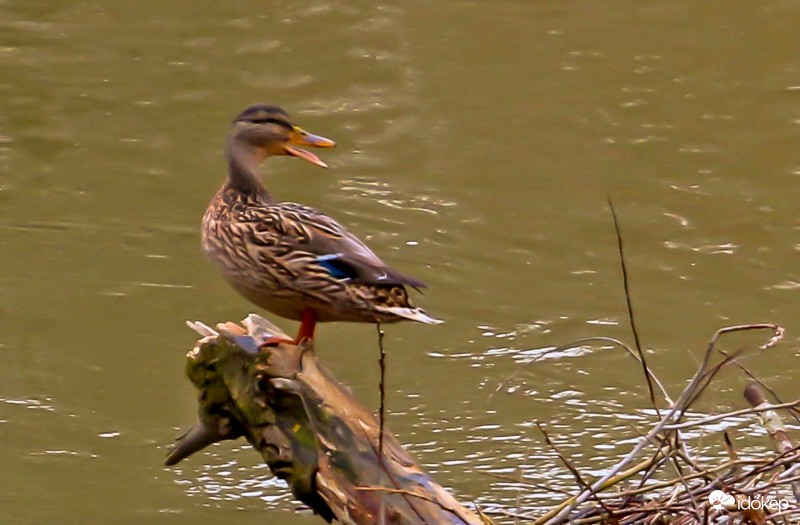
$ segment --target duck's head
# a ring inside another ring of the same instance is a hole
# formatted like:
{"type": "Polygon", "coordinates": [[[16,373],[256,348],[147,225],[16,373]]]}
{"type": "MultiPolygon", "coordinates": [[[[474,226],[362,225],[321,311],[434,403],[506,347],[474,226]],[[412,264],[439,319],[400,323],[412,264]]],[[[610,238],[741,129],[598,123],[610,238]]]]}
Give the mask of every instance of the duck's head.
{"type": "Polygon", "coordinates": [[[314,154],[296,146],[308,146],[326,148],[334,147],[335,143],[327,138],[309,133],[292,123],[287,112],[280,107],[260,104],[250,106],[244,110],[234,119],[230,138],[235,143],[255,148],[261,159],[271,155],[287,155],[303,159],[322,167],[328,166],[314,154]]]}

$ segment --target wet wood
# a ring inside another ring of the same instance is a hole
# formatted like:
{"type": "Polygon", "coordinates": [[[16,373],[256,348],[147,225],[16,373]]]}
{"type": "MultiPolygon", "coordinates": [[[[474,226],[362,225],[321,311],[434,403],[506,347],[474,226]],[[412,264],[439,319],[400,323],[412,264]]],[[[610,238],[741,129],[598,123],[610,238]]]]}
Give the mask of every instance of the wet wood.
{"type": "MultiPolygon", "coordinates": [[[[781,417],[776,410],[768,410],[758,414],[759,421],[764,429],[766,429],[777,452],[781,454],[789,454],[794,450],[795,446],[788,433],[781,417]]],[[[768,402],[762,388],[754,382],[745,387],[744,396],[753,408],[764,408],[768,409],[773,406],[768,402]]],[[[796,503],[800,503],[800,480],[796,480],[791,483],[792,490],[796,503]]],[[[787,465],[783,468],[787,470],[792,467],[787,465]]]]}
{"type": "Polygon", "coordinates": [[[467,509],[423,471],[390,433],[384,432],[383,457],[378,460],[379,423],[372,413],[357,402],[349,390],[340,385],[322,365],[312,346],[281,343],[276,346],[260,347],[271,336],[286,337],[279,329],[261,317],[250,315],[241,326],[231,323],[218,326],[216,331],[196,322],[189,325],[204,336],[187,356],[187,375],[199,392],[199,422],[179,439],[165,462],[173,465],[212,443],[244,437],[259,452],[274,474],[287,482],[294,496],[327,521],[337,520],[352,524],[474,524],[491,523],[467,509]]]}

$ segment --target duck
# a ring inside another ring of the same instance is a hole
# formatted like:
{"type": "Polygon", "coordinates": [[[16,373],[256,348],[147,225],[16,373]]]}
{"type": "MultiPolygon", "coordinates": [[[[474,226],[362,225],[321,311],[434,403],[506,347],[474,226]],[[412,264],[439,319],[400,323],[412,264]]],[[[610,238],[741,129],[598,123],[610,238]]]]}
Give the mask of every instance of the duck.
{"type": "Polygon", "coordinates": [[[225,152],[228,170],[227,178],[212,199],[203,217],[201,232],[203,250],[225,279],[236,291],[257,306],[282,317],[301,322],[295,340],[275,340],[267,343],[287,342],[297,344],[306,339],[313,340],[316,323],[335,321],[377,323],[412,321],[428,324],[442,323],[411,302],[408,287],[421,291],[426,283],[390,268],[366,244],[331,217],[308,205],[276,200],[260,179],[260,165],[270,157],[285,156],[301,159],[324,168],[328,167],[317,155],[300,147],[333,148],[335,141],[308,132],[294,124],[285,110],[278,106],[255,103],[240,112],[233,122],[227,137],[225,152]]]}

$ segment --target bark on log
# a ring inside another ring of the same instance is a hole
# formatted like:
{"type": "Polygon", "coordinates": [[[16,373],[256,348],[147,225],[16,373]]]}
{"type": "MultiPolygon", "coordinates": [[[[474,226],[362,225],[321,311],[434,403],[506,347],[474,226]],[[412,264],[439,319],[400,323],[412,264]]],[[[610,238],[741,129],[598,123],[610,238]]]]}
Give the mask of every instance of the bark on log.
{"type": "Polygon", "coordinates": [[[191,327],[204,336],[187,356],[187,375],[199,391],[199,422],[177,440],[177,444],[167,457],[166,464],[171,466],[214,442],[243,437],[259,452],[274,474],[287,482],[294,496],[328,522],[334,519],[350,524],[433,524],[474,525],[492,523],[485,516],[479,517],[467,509],[426,474],[391,434],[384,430],[383,459],[377,460],[379,423],[370,411],[361,406],[347,389],[341,386],[320,363],[311,345],[282,344],[262,348],[261,344],[270,336],[287,337],[277,327],[259,316],[251,315],[243,323],[245,329],[231,322],[218,326],[219,333],[200,323],[190,323],[191,327]]]}

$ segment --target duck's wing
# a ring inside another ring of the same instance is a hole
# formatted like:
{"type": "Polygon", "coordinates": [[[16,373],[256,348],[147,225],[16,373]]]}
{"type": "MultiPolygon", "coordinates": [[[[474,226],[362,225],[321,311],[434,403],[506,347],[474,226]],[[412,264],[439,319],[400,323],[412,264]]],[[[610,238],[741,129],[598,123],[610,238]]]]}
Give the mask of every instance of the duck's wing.
{"type": "Polygon", "coordinates": [[[316,256],[316,262],[336,279],[348,279],[355,283],[383,285],[408,285],[418,289],[427,287],[422,281],[405,275],[389,267],[357,237],[349,232],[335,220],[313,208],[293,203],[281,203],[279,207],[283,233],[280,240],[287,244],[290,248],[299,252],[307,252],[316,256]]]}

